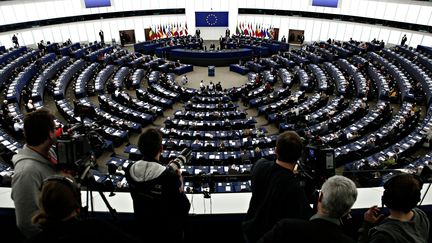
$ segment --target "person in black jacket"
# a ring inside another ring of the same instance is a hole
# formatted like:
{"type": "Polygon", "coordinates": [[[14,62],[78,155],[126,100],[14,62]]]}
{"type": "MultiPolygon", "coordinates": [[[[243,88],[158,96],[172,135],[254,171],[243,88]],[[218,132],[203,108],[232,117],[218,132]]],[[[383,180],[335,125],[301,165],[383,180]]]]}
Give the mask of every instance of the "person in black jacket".
{"type": "Polygon", "coordinates": [[[355,241],[343,233],[340,226],[341,218],[348,214],[357,197],[357,190],[354,182],[347,178],[342,176],[333,176],[324,183],[318,198],[317,209],[317,213],[308,220],[294,219],[284,219],[280,221],[258,241],[261,243],[270,242],[312,242],[327,242],[350,243],[355,241]]]}
{"type": "Polygon", "coordinates": [[[142,240],[146,242],[182,242],[183,238],[183,229],[190,207],[190,203],[183,190],[183,181],[179,169],[175,170],[170,166],[162,165],[159,161],[163,149],[162,142],[162,137],[160,131],[154,128],[148,128],[139,136],[138,147],[143,156],[142,160],[137,161],[129,166],[126,171],[126,178],[129,184],[131,194],[133,201],[134,213],[139,232],[141,232],[142,240]]]}
{"type": "Polygon", "coordinates": [[[358,243],[368,242],[377,243],[383,242],[390,243],[396,242],[400,243],[417,242],[428,242],[430,228],[430,224],[427,214],[417,207],[421,199],[421,193],[423,182],[415,175],[404,173],[391,176],[384,184],[384,191],[382,197],[382,203],[387,206],[390,214],[386,217],[380,213],[380,209],[376,206],[372,206],[364,215],[364,221],[362,226],[359,230],[359,234],[358,243]]]}
{"type": "Polygon", "coordinates": [[[27,242],[34,242],[55,243],[60,242],[65,243],[88,242],[110,242],[114,243],[123,242],[130,242],[135,243],[140,241],[133,238],[112,224],[101,220],[91,219],[80,219],[81,199],[80,189],[71,178],[64,176],[57,175],[46,178],[43,182],[39,200],[40,208],[32,219],[33,223],[39,225],[42,231],[28,240],[27,242]]]}
{"type": "Polygon", "coordinates": [[[300,184],[299,180],[295,177],[293,171],[297,161],[301,156],[303,147],[301,139],[298,134],[292,131],[288,131],[279,135],[276,145],[275,152],[277,156],[276,161],[270,161],[265,159],[261,159],[255,163],[252,169],[251,187],[252,191],[252,195],[247,214],[243,223],[243,232],[247,242],[251,243],[256,242],[280,220],[286,218],[309,219],[312,215],[312,210],[308,202],[304,191],[300,184]]]}
{"type": "Polygon", "coordinates": [[[401,42],[401,46],[404,46],[407,40],[406,34],[404,34],[404,36],[402,38],[401,42]]]}

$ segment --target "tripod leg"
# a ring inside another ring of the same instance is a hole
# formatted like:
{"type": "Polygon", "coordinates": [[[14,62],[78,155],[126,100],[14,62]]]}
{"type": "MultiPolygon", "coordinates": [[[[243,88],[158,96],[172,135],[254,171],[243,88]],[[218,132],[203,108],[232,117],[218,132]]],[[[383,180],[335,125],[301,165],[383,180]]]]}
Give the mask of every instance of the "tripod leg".
{"type": "Polygon", "coordinates": [[[118,215],[116,210],[113,208],[111,206],[108,201],[106,197],[100,189],[99,191],[98,191],[105,204],[114,220],[117,220],[118,219],[118,215]]]}

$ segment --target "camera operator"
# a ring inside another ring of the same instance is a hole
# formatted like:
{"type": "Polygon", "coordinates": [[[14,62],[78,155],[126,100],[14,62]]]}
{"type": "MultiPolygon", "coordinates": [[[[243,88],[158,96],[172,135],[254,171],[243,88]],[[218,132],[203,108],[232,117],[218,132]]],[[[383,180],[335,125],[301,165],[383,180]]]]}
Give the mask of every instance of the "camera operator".
{"type": "Polygon", "coordinates": [[[162,151],[162,137],[160,132],[154,128],[148,128],[139,136],[138,147],[143,156],[143,159],[132,164],[126,169],[126,176],[130,189],[133,203],[136,222],[143,240],[146,242],[181,242],[183,238],[183,227],[190,208],[190,203],[183,191],[183,184],[181,175],[179,169],[173,169],[173,166],[168,166],[162,165],[159,161],[162,151]]]}
{"type": "Polygon", "coordinates": [[[277,156],[276,161],[270,161],[265,159],[261,159],[255,163],[252,169],[252,176],[251,181],[252,195],[248,211],[245,219],[243,223],[243,231],[247,242],[256,242],[264,233],[268,231],[280,220],[286,218],[309,219],[312,215],[312,210],[307,200],[304,190],[300,185],[300,181],[296,178],[293,171],[297,161],[300,157],[302,153],[303,147],[301,139],[298,134],[292,131],[288,131],[279,135],[276,145],[275,152],[277,156]]]}
{"type": "Polygon", "coordinates": [[[57,161],[57,157],[51,147],[56,141],[55,131],[54,116],[47,109],[41,109],[27,114],[24,120],[24,133],[26,143],[23,148],[19,150],[17,154],[13,156],[12,160],[14,167],[14,175],[12,181],[12,186],[11,197],[14,201],[17,226],[20,230],[27,238],[32,236],[41,231],[37,226],[31,223],[31,217],[38,209],[38,197],[41,186],[44,179],[59,172],[56,167],[57,161]]]}

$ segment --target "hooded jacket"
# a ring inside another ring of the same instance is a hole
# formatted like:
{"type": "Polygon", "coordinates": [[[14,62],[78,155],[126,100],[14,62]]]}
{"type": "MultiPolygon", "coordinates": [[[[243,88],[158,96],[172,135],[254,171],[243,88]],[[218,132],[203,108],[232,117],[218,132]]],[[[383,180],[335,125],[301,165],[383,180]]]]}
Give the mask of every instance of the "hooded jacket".
{"type": "Polygon", "coordinates": [[[24,145],[12,159],[14,167],[14,174],[12,180],[12,186],[11,197],[14,202],[17,226],[24,235],[28,238],[38,233],[40,230],[36,225],[32,224],[31,219],[33,215],[39,208],[38,204],[39,198],[39,193],[44,179],[57,173],[55,166],[46,158],[24,145]]]}
{"type": "Polygon", "coordinates": [[[384,242],[407,243],[418,243],[427,242],[428,240],[430,224],[427,215],[421,210],[417,208],[412,209],[414,216],[410,221],[402,222],[398,220],[387,218],[383,220],[380,224],[370,229],[371,224],[364,223],[360,231],[361,233],[358,242],[384,242]]]}
{"type": "Polygon", "coordinates": [[[184,224],[190,208],[190,203],[187,197],[180,189],[182,183],[179,176],[169,167],[164,166],[156,162],[146,161],[141,160],[129,166],[126,172],[126,176],[132,196],[135,216],[136,221],[140,224],[140,229],[145,235],[146,240],[156,240],[162,242],[178,242],[182,237],[184,224]]]}

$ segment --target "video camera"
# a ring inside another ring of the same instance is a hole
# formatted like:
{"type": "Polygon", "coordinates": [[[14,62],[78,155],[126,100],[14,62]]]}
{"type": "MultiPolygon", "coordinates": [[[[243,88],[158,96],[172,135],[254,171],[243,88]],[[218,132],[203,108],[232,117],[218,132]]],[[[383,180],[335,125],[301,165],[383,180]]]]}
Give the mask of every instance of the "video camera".
{"type": "MultiPolygon", "coordinates": [[[[328,147],[321,145],[309,145],[304,148],[303,156],[299,164],[299,174],[300,180],[302,184],[305,189],[307,195],[313,197],[317,190],[319,190],[324,182],[331,176],[335,175],[335,171],[334,148],[328,147]]],[[[312,202],[316,202],[315,198],[308,198],[312,202]]]]}
{"type": "Polygon", "coordinates": [[[95,157],[103,145],[103,140],[96,131],[97,129],[91,126],[85,126],[82,124],[77,124],[73,126],[65,126],[61,135],[57,140],[56,146],[56,150],[59,168],[63,170],[67,170],[81,174],[89,168],[95,167],[95,157]]]}
{"type": "Polygon", "coordinates": [[[88,136],[84,133],[78,131],[84,127],[81,123],[63,132],[57,140],[56,146],[58,161],[60,167],[73,170],[79,168],[87,162],[91,152],[91,147],[90,142],[88,136]]]}

